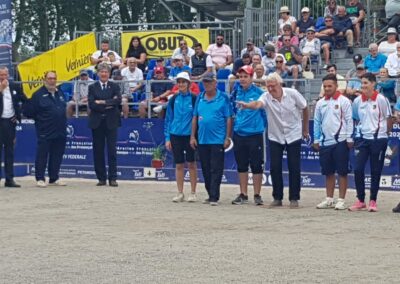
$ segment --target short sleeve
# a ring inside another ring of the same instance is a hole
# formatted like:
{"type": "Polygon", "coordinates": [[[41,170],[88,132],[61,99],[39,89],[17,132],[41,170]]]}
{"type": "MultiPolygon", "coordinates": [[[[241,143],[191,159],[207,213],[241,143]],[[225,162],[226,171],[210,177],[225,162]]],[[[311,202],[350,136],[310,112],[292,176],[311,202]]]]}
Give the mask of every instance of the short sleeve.
{"type": "Polygon", "coordinates": [[[267,94],[268,96],[267,92],[264,92],[258,99],[258,101],[262,102],[264,108],[268,105],[268,101],[267,94]]]}
{"type": "Polygon", "coordinates": [[[291,93],[293,98],[294,98],[296,107],[302,110],[306,108],[307,106],[307,102],[301,93],[300,93],[296,90],[292,89],[293,93],[291,93]]]}

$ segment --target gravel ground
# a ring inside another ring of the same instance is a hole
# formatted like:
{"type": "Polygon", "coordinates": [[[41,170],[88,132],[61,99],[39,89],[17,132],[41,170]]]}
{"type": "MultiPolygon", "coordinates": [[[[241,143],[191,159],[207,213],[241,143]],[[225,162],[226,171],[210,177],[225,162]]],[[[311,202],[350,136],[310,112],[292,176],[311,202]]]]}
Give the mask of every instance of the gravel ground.
{"type": "MultiPolygon", "coordinates": [[[[24,187],[19,189],[0,188],[0,283],[398,283],[398,263],[400,252],[400,215],[391,213],[391,209],[400,199],[400,194],[393,192],[381,192],[378,204],[381,211],[377,213],[318,210],[314,206],[325,196],[322,190],[303,190],[301,208],[289,209],[287,205],[279,209],[271,209],[252,205],[234,206],[229,203],[238,191],[237,186],[224,186],[222,190],[222,201],[219,207],[211,207],[200,202],[173,204],[171,200],[175,193],[174,183],[123,182],[115,189],[94,187],[95,181],[89,180],[69,179],[67,187],[40,189],[34,187],[33,177],[17,179],[24,187]]],[[[266,187],[263,194],[266,203],[271,202],[271,187],[266,187]]],[[[206,197],[203,185],[200,185],[198,197],[202,200],[206,197]]],[[[349,203],[354,200],[355,192],[350,190],[348,197],[349,203]]]]}

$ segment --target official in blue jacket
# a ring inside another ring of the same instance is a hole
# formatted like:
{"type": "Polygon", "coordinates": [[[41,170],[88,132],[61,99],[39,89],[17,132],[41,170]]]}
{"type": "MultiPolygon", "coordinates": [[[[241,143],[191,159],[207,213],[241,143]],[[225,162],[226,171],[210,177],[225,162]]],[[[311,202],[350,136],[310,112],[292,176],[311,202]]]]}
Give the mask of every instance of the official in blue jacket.
{"type": "Polygon", "coordinates": [[[178,94],[175,95],[169,100],[164,127],[165,143],[166,149],[173,152],[174,161],[176,165],[175,171],[178,193],[173,199],[173,202],[180,202],[184,201],[184,195],[183,191],[184,183],[184,176],[185,160],[188,164],[189,172],[190,173],[191,193],[186,201],[190,202],[194,202],[197,200],[196,196],[197,174],[197,167],[195,159],[195,151],[190,145],[190,138],[192,127],[192,123],[194,103],[196,98],[194,94],[191,94],[189,89],[191,83],[189,75],[187,72],[182,72],[177,75],[178,94]]]}
{"type": "Polygon", "coordinates": [[[55,71],[49,71],[45,73],[44,86],[39,89],[33,94],[32,98],[25,103],[23,111],[24,115],[35,120],[35,125],[37,137],[37,144],[35,166],[35,175],[38,187],[46,187],[45,176],[46,165],[47,165],[49,177],[49,185],[62,186],[67,185],[59,179],[59,173],[62,160],[65,149],[66,141],[66,128],[67,124],[66,111],[66,104],[63,93],[56,86],[57,76],[55,71]]]}
{"type": "MultiPolygon", "coordinates": [[[[233,137],[235,158],[239,175],[240,189],[240,193],[232,202],[232,204],[240,205],[248,202],[248,171],[249,165],[253,175],[254,201],[256,205],[262,205],[263,201],[260,194],[261,189],[264,160],[264,141],[263,136],[266,125],[266,114],[264,109],[251,110],[239,108],[234,119],[234,133],[233,137]]],[[[264,91],[252,84],[254,71],[251,66],[247,65],[240,68],[238,71],[240,85],[236,93],[236,100],[246,102],[257,101],[264,91]]]]}

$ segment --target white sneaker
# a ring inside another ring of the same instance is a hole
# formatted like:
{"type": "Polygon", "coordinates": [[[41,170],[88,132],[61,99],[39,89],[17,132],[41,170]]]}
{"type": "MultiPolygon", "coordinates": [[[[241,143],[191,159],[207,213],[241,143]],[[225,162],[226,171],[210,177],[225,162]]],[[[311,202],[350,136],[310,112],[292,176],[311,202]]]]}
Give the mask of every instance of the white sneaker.
{"type": "Polygon", "coordinates": [[[209,206],[217,206],[220,204],[218,202],[214,201],[215,202],[212,201],[208,203],[211,205],[209,206]]]}
{"type": "Polygon", "coordinates": [[[66,186],[67,184],[59,179],[54,182],[47,184],[50,186],[66,186]]]}
{"type": "Polygon", "coordinates": [[[197,201],[197,197],[195,193],[190,193],[190,194],[187,200],[189,202],[196,202],[197,201]]]}
{"type": "Polygon", "coordinates": [[[337,201],[337,202],[335,206],[335,210],[343,210],[347,209],[347,206],[345,205],[345,201],[344,199],[340,199],[340,197],[337,201]]]}
{"type": "Polygon", "coordinates": [[[334,208],[334,199],[332,198],[326,198],[325,200],[320,203],[315,207],[318,209],[327,209],[334,208]]]}
{"type": "Polygon", "coordinates": [[[173,199],[172,201],[177,203],[179,202],[183,202],[184,200],[184,194],[182,193],[178,193],[173,199]]]}
{"type": "Polygon", "coordinates": [[[48,187],[46,186],[48,185],[44,182],[46,181],[40,180],[38,181],[37,182],[37,187],[44,188],[48,187]]]}

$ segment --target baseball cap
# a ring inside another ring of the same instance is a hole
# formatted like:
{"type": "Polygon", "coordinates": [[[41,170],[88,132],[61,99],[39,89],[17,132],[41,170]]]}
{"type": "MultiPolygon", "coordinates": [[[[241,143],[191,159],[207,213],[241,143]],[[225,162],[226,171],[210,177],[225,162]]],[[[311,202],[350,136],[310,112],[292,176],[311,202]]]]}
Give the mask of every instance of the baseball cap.
{"type": "Polygon", "coordinates": [[[392,27],[390,27],[389,29],[388,27],[387,34],[397,34],[397,32],[396,28],[392,27]]]}
{"type": "Polygon", "coordinates": [[[358,67],[355,69],[365,69],[365,68],[364,64],[360,64],[356,66],[358,67]]]}
{"type": "Polygon", "coordinates": [[[301,11],[301,13],[309,13],[310,11],[308,7],[303,7],[301,11]]]}
{"type": "Polygon", "coordinates": [[[357,63],[362,61],[362,55],[360,54],[355,54],[353,57],[353,62],[357,63]]]}
{"type": "Polygon", "coordinates": [[[179,54],[176,55],[171,59],[176,60],[183,60],[183,56],[179,54]]]}
{"type": "Polygon", "coordinates": [[[254,42],[252,38],[248,38],[246,44],[254,44],[254,42]]]}
{"type": "Polygon", "coordinates": [[[204,82],[210,82],[215,81],[216,78],[214,73],[210,72],[207,72],[207,73],[203,75],[202,80],[204,82]]]}
{"type": "Polygon", "coordinates": [[[80,70],[80,75],[88,75],[88,70],[87,69],[84,69],[80,70]]]}
{"type": "Polygon", "coordinates": [[[266,44],[264,48],[265,52],[275,52],[275,48],[274,45],[270,44],[266,44]]]}
{"type": "Polygon", "coordinates": [[[238,73],[242,72],[242,71],[246,73],[251,76],[255,73],[254,72],[253,68],[249,65],[245,65],[240,68],[239,69],[237,72],[238,73]]]}
{"type": "Polygon", "coordinates": [[[307,32],[311,31],[315,33],[315,28],[311,26],[312,27],[307,28],[306,32],[307,32]]]}
{"type": "Polygon", "coordinates": [[[154,73],[157,74],[164,73],[164,67],[160,66],[154,68],[154,73]]]}
{"type": "Polygon", "coordinates": [[[176,80],[181,79],[182,79],[186,80],[190,82],[190,78],[188,73],[186,72],[182,72],[178,73],[178,74],[176,78],[176,80]]]}

